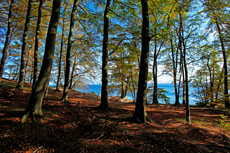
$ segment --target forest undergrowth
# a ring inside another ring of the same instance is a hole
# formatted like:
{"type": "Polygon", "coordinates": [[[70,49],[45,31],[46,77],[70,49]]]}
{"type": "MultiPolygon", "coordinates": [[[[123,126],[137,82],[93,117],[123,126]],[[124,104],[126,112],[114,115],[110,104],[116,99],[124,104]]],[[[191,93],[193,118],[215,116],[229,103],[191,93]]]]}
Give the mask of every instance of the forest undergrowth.
{"type": "Polygon", "coordinates": [[[131,102],[124,103],[116,101],[109,101],[110,108],[106,110],[98,109],[100,102],[100,97],[90,94],[82,93],[70,90],[69,95],[69,103],[62,103],[60,100],[62,96],[62,92],[57,92],[54,88],[49,88],[48,96],[44,97],[43,108],[44,117],[41,124],[35,125],[29,118],[24,125],[20,123],[20,116],[27,106],[31,93],[31,84],[25,83],[24,91],[15,89],[16,82],[3,79],[3,84],[0,89],[0,152],[56,152],[114,152],[159,152],[164,153],[193,152],[230,152],[230,120],[229,110],[204,108],[193,106],[191,108],[191,124],[187,124],[185,120],[185,107],[182,105],[178,106],[170,105],[147,105],[147,113],[153,122],[146,124],[135,123],[130,120],[134,111],[135,104],[131,102]]]}

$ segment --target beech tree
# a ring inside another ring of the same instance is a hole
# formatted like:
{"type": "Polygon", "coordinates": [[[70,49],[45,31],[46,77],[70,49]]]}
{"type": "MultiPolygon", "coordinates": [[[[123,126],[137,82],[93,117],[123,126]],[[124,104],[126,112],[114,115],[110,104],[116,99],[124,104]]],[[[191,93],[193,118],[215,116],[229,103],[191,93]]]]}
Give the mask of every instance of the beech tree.
{"type": "Polygon", "coordinates": [[[147,114],[146,110],[147,96],[147,87],[148,71],[149,53],[149,38],[150,40],[149,33],[149,20],[148,5],[148,1],[146,0],[141,0],[142,8],[142,15],[143,19],[142,24],[142,47],[141,52],[140,67],[138,85],[137,98],[136,102],[135,111],[133,117],[134,121],[140,122],[143,123],[147,122],[147,114]]]}
{"type": "Polygon", "coordinates": [[[33,89],[35,86],[35,84],[37,80],[38,66],[38,57],[39,41],[39,37],[41,22],[42,6],[43,6],[44,0],[40,0],[39,3],[38,14],[37,25],[36,30],[35,43],[34,56],[34,60],[33,64],[34,62],[33,71],[34,71],[33,74],[33,89]]]}
{"type": "Polygon", "coordinates": [[[158,89],[158,68],[158,61],[160,56],[159,56],[161,52],[168,34],[167,32],[169,29],[169,27],[167,21],[167,17],[171,15],[171,13],[170,11],[175,4],[169,0],[165,1],[153,1],[149,2],[149,10],[150,16],[149,20],[150,24],[150,39],[152,40],[150,43],[150,45],[153,51],[152,56],[153,64],[152,68],[153,80],[154,85],[153,86],[153,99],[152,103],[158,103],[159,92],[158,89]]]}
{"type": "Polygon", "coordinates": [[[201,1],[204,7],[204,12],[206,12],[208,17],[212,20],[210,20],[210,25],[215,25],[216,27],[215,31],[216,30],[218,34],[220,45],[220,46],[222,53],[223,60],[224,76],[224,96],[225,106],[226,108],[230,108],[229,96],[228,89],[228,68],[227,59],[226,48],[224,38],[224,28],[227,27],[227,23],[225,22],[229,21],[229,6],[230,6],[229,2],[220,0],[213,1],[209,0],[203,0],[205,1],[201,1]]]}
{"type": "Polygon", "coordinates": [[[74,16],[77,6],[77,0],[74,0],[74,2],[71,15],[70,22],[70,26],[68,39],[68,43],[66,55],[66,60],[65,77],[65,81],[64,88],[63,92],[62,101],[66,101],[68,100],[68,96],[69,82],[70,78],[69,80],[70,72],[70,58],[72,43],[73,43],[72,40],[73,35],[74,21],[74,16]]]}
{"type": "Polygon", "coordinates": [[[45,92],[46,86],[49,80],[53,62],[54,57],[54,53],[56,34],[57,32],[58,22],[60,15],[61,4],[61,0],[55,0],[54,2],[53,0],[52,12],[46,40],[45,51],[42,65],[41,72],[40,73],[34,89],[30,98],[30,100],[25,111],[24,112],[21,118],[21,123],[25,122],[29,115],[33,116],[32,117],[33,122],[37,123],[36,118],[37,116],[40,120],[40,118],[43,117],[42,108],[42,103],[45,92]]]}
{"type": "Polygon", "coordinates": [[[217,20],[216,22],[217,30],[219,35],[219,39],[221,44],[222,54],[223,54],[224,70],[224,89],[225,101],[224,99],[225,103],[225,107],[228,108],[230,108],[229,96],[228,91],[229,90],[228,87],[228,72],[227,63],[227,59],[226,54],[225,47],[223,39],[223,36],[221,31],[220,26],[217,20]]]}
{"type": "Polygon", "coordinates": [[[60,85],[61,76],[62,64],[62,59],[63,55],[62,57],[63,51],[64,41],[64,37],[65,23],[65,10],[66,12],[65,8],[63,11],[63,15],[62,19],[63,23],[62,21],[62,28],[61,26],[62,32],[61,38],[60,49],[59,55],[58,66],[58,74],[56,87],[56,91],[59,91],[60,85]]]}
{"type": "Polygon", "coordinates": [[[12,20],[12,16],[13,10],[14,0],[11,0],[9,11],[8,16],[8,24],[6,36],[5,42],[3,50],[1,62],[0,69],[0,86],[2,82],[2,78],[5,64],[7,59],[8,53],[8,48],[11,40],[10,37],[12,36],[11,31],[12,20]]]}
{"type": "Polygon", "coordinates": [[[102,57],[102,81],[101,98],[101,102],[99,107],[105,109],[109,107],[108,102],[108,42],[109,24],[109,14],[111,2],[111,0],[107,0],[107,1],[104,13],[104,31],[103,40],[102,57]]]}
{"type": "Polygon", "coordinates": [[[25,25],[23,37],[22,47],[21,56],[21,64],[20,68],[19,81],[16,87],[18,89],[23,90],[23,85],[25,69],[25,61],[27,43],[28,30],[31,17],[30,18],[31,12],[31,8],[32,0],[29,0],[28,4],[27,13],[25,25]]]}

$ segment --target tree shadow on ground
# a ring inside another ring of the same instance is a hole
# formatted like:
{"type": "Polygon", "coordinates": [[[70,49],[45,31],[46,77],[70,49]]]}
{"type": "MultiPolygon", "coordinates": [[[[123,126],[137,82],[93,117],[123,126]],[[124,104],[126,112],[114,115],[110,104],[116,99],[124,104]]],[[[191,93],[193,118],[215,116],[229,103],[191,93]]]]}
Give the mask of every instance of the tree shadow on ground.
{"type": "Polygon", "coordinates": [[[5,118],[9,118],[7,119],[12,118],[21,117],[21,115],[22,115],[24,111],[10,110],[5,111],[7,110],[1,110],[1,113],[5,116],[1,117],[1,119],[5,118]]]}
{"type": "Polygon", "coordinates": [[[43,102],[44,117],[43,124],[39,125],[33,124],[29,118],[25,124],[20,124],[19,117],[23,111],[19,110],[10,110],[19,106],[26,107],[27,103],[21,100],[17,101],[9,99],[9,102],[2,102],[0,126],[0,152],[23,152],[28,151],[32,152],[40,148],[39,152],[115,152],[183,152],[227,152],[227,146],[230,146],[230,138],[223,133],[212,131],[190,125],[183,121],[175,119],[183,119],[185,112],[183,108],[173,109],[159,106],[158,108],[148,106],[147,111],[148,116],[156,122],[145,124],[137,124],[129,120],[134,112],[134,104],[110,103],[111,107],[105,110],[94,107],[97,103],[90,98],[86,103],[74,101],[69,104],[63,103],[56,101],[51,96],[43,102]]]}

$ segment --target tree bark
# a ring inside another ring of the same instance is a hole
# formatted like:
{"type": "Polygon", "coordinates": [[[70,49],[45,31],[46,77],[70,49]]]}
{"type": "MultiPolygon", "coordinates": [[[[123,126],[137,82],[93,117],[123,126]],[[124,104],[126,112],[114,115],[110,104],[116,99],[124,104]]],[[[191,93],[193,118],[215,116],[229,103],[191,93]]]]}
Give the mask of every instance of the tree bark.
{"type": "Polygon", "coordinates": [[[8,79],[9,80],[10,80],[12,73],[12,68],[15,66],[11,65],[10,66],[10,73],[8,79]]]}
{"type": "MultiPolygon", "coordinates": [[[[186,104],[186,97],[185,94],[186,94],[186,89],[185,89],[185,72],[184,72],[184,64],[182,63],[182,70],[181,73],[182,73],[182,88],[183,88],[183,91],[182,91],[182,98],[184,98],[182,99],[182,104],[186,104]]],[[[183,62],[183,61],[182,61],[183,62]]]]}
{"type": "Polygon", "coordinates": [[[62,101],[68,101],[68,95],[69,83],[70,67],[71,63],[70,65],[70,57],[72,44],[72,40],[74,27],[74,15],[77,8],[77,0],[74,0],[73,8],[72,9],[70,23],[70,27],[68,39],[68,44],[66,58],[66,62],[65,77],[64,89],[62,99],[62,101]]]}
{"type": "Polygon", "coordinates": [[[48,95],[49,88],[49,84],[50,78],[49,78],[47,83],[46,84],[44,96],[45,97],[49,96],[48,95]]]}
{"type": "Polygon", "coordinates": [[[189,98],[189,93],[188,78],[187,65],[185,55],[186,57],[186,50],[184,47],[184,59],[183,57],[184,63],[184,67],[185,79],[185,83],[186,95],[185,93],[186,97],[186,121],[189,123],[191,123],[190,117],[190,113],[189,98]]]}
{"type": "MultiPolygon", "coordinates": [[[[179,41],[178,47],[180,51],[180,69],[182,76],[181,74],[182,78],[182,89],[183,87],[182,96],[182,104],[186,104],[186,97],[185,93],[186,95],[185,82],[185,77],[184,64],[183,57],[184,59],[182,48],[182,37],[181,39],[182,35],[180,30],[179,35],[178,37],[179,41]]],[[[178,91],[179,93],[179,88],[178,91]]]]}
{"type": "Polygon", "coordinates": [[[38,12],[38,16],[36,30],[35,43],[34,58],[34,64],[33,68],[34,70],[33,77],[32,90],[32,92],[34,88],[37,80],[38,73],[37,69],[38,71],[38,57],[39,41],[39,37],[41,22],[42,4],[43,6],[44,0],[40,0],[39,5],[38,12]]]}
{"type": "Polygon", "coordinates": [[[217,104],[219,91],[221,84],[224,71],[224,67],[223,65],[222,70],[220,74],[219,80],[217,86],[217,88],[215,94],[215,101],[217,104]]]}
{"type": "Polygon", "coordinates": [[[61,0],[57,0],[53,1],[52,13],[49,25],[46,41],[45,52],[43,60],[43,62],[40,74],[35,86],[34,90],[31,95],[30,100],[26,109],[21,118],[21,123],[24,123],[30,114],[31,114],[32,119],[36,124],[37,122],[35,118],[36,116],[40,118],[43,117],[42,108],[42,102],[47,84],[49,80],[52,67],[52,65],[54,57],[55,41],[56,37],[58,22],[60,15],[61,4],[61,0]]]}
{"type": "MultiPolygon", "coordinates": [[[[174,84],[175,98],[175,105],[179,105],[179,96],[177,90],[177,68],[176,64],[177,60],[175,62],[174,54],[174,50],[172,38],[170,39],[171,49],[172,56],[173,68],[173,80],[174,84]]],[[[177,58],[177,53],[176,56],[177,58]]]]}
{"type": "Polygon", "coordinates": [[[0,86],[2,83],[2,78],[4,70],[4,67],[7,59],[8,51],[9,46],[10,42],[11,27],[12,21],[12,16],[13,10],[14,0],[11,0],[10,8],[9,9],[8,20],[8,24],[6,38],[3,50],[1,62],[0,69],[0,86]]]}
{"type": "Polygon", "coordinates": [[[224,98],[225,104],[225,108],[230,108],[229,98],[228,89],[228,73],[227,64],[226,53],[223,39],[223,35],[222,35],[220,27],[218,21],[216,21],[217,30],[218,32],[221,45],[223,58],[224,70],[224,90],[225,100],[224,98]]]}
{"type": "Polygon", "coordinates": [[[184,36],[183,26],[181,14],[180,15],[180,33],[181,31],[180,37],[183,48],[183,57],[184,73],[185,88],[186,90],[184,91],[186,91],[185,95],[186,99],[186,121],[189,123],[191,123],[190,117],[190,113],[189,98],[189,93],[188,78],[187,64],[186,61],[186,46],[184,36]]]}
{"type": "Polygon", "coordinates": [[[17,63],[16,68],[14,72],[14,76],[12,80],[17,80],[17,77],[19,66],[17,63]]]}
{"type": "MultiPolygon", "coordinates": [[[[153,80],[154,84],[153,95],[153,103],[158,104],[158,91],[157,87],[158,89],[157,84],[158,86],[157,77],[157,44],[156,35],[155,38],[155,45],[154,54],[153,69],[153,80]]],[[[155,29],[155,35],[156,33],[156,27],[155,29]]]]}
{"type": "Polygon", "coordinates": [[[24,78],[23,82],[26,82],[27,73],[28,67],[28,61],[29,63],[28,57],[29,59],[28,55],[28,53],[26,57],[25,70],[24,78]]]}
{"type": "Polygon", "coordinates": [[[28,33],[30,20],[31,12],[31,8],[32,0],[29,0],[28,5],[26,20],[25,25],[23,37],[22,51],[21,54],[21,63],[19,75],[19,81],[16,87],[17,89],[22,90],[23,90],[24,74],[25,76],[24,72],[25,74],[25,59],[26,61],[25,57],[26,55],[27,39],[28,33]]]}
{"type": "Polygon", "coordinates": [[[150,41],[149,32],[149,20],[148,5],[148,1],[146,0],[141,0],[142,8],[142,15],[143,19],[142,24],[142,47],[141,54],[140,67],[138,85],[137,98],[134,115],[133,116],[134,121],[137,121],[143,123],[147,122],[146,101],[147,103],[147,83],[148,71],[149,53],[149,39],[150,41]]]}
{"type": "Polygon", "coordinates": [[[75,57],[73,65],[71,74],[70,83],[69,89],[73,89],[74,86],[73,85],[74,73],[76,65],[76,59],[78,58],[75,57]]]}
{"type": "MultiPolygon", "coordinates": [[[[131,66],[129,69],[130,73],[130,77],[131,83],[129,84],[130,86],[131,93],[134,104],[136,101],[135,102],[136,98],[135,85],[132,72],[133,72],[133,70],[131,66]]],[[[130,65],[130,61],[128,61],[129,63],[130,65]]]]}
{"type": "Polygon", "coordinates": [[[58,74],[57,82],[56,87],[56,91],[59,91],[60,86],[61,74],[62,66],[61,68],[62,62],[61,64],[62,60],[63,47],[64,41],[64,26],[65,28],[64,24],[65,26],[64,20],[64,16],[63,18],[62,33],[61,41],[61,45],[59,59],[58,74]]]}
{"type": "MultiPolygon", "coordinates": [[[[207,66],[209,74],[210,87],[209,92],[211,102],[211,106],[212,106],[216,105],[214,103],[214,97],[213,93],[214,95],[213,91],[214,81],[212,77],[212,72],[209,64],[210,56],[211,55],[208,55],[207,64],[207,66]]],[[[213,72],[214,74],[214,71],[213,72]]]]}
{"type": "Polygon", "coordinates": [[[32,84],[33,77],[33,73],[31,71],[30,76],[30,84],[32,84]]]}
{"type": "Polygon", "coordinates": [[[31,46],[28,52],[28,54],[26,54],[25,68],[24,78],[23,82],[27,82],[26,81],[28,70],[29,60],[30,56],[29,58],[29,53],[30,53],[32,48],[31,46]]]}
{"type": "Polygon", "coordinates": [[[101,98],[101,102],[99,107],[105,109],[109,107],[108,102],[108,43],[109,43],[108,39],[109,21],[109,14],[111,2],[111,0],[107,0],[107,1],[104,14],[104,33],[103,38],[102,61],[102,81],[101,98]]]}

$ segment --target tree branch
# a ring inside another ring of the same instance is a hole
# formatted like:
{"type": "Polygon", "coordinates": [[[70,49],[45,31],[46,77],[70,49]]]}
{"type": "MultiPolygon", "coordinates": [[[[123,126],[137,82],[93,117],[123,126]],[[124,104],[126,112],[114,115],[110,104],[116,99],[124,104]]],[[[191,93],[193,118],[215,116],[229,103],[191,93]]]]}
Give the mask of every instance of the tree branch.
{"type": "Polygon", "coordinates": [[[117,50],[119,45],[121,44],[124,39],[122,38],[118,44],[117,43],[116,49],[114,49],[111,53],[110,51],[109,56],[110,56],[117,50]]]}

